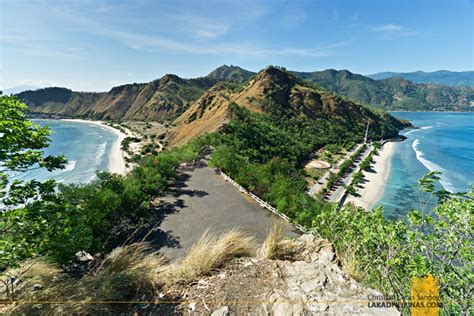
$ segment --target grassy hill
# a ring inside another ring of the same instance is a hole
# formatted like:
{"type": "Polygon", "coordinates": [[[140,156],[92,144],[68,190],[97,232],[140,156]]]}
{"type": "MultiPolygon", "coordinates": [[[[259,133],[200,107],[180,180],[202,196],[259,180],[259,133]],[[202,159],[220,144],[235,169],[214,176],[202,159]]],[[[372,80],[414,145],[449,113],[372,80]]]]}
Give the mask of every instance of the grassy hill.
{"type": "MultiPolygon", "coordinates": [[[[286,71],[273,67],[268,67],[257,74],[249,81],[244,84],[221,84],[215,86],[204,94],[175,121],[177,127],[171,135],[169,140],[172,145],[184,143],[205,133],[217,130],[232,119],[241,116],[255,117],[259,124],[264,121],[272,126],[273,131],[288,129],[295,139],[308,137],[312,148],[317,143],[325,142],[330,140],[321,141],[325,136],[337,138],[343,136],[353,140],[362,138],[367,122],[371,123],[371,133],[374,138],[392,137],[397,134],[401,123],[388,115],[374,112],[345,98],[340,97],[323,89],[316,89],[300,78],[286,71]],[[328,133],[329,129],[335,133],[328,133]]],[[[296,140],[286,139],[286,143],[292,143],[296,140]]],[[[273,143],[272,139],[267,139],[269,145],[273,143]]],[[[261,145],[265,146],[263,140],[261,145]]]]}
{"type": "MultiPolygon", "coordinates": [[[[112,88],[109,92],[96,93],[92,92],[77,92],[64,88],[46,88],[33,91],[24,91],[17,95],[29,105],[31,112],[45,114],[101,119],[123,120],[162,121],[174,120],[185,111],[209,89],[219,82],[227,82],[237,84],[246,83],[254,77],[255,73],[236,66],[229,66],[225,65],[218,68],[205,77],[190,79],[185,79],[169,74],[161,78],[148,83],[138,83],[128,84],[112,88]]],[[[356,102],[388,110],[437,111],[468,111],[474,109],[474,88],[459,88],[429,84],[418,84],[399,78],[389,78],[381,80],[376,80],[346,71],[326,70],[314,72],[293,72],[293,74],[305,80],[311,81],[314,85],[347,97],[356,102]]]]}
{"type": "Polygon", "coordinates": [[[173,119],[180,115],[195,100],[206,90],[218,81],[210,78],[184,79],[174,75],[166,75],[159,79],[148,83],[130,84],[114,87],[108,92],[101,93],[89,92],[75,92],[65,88],[48,88],[32,91],[27,91],[17,94],[19,98],[25,100],[33,113],[81,117],[99,119],[128,120],[161,121],[173,119]]]}
{"type": "Polygon", "coordinates": [[[444,70],[439,70],[441,71],[427,72],[421,71],[400,73],[398,72],[382,72],[366,76],[373,79],[378,80],[389,78],[402,78],[411,81],[415,83],[431,83],[450,86],[457,87],[474,87],[474,71],[455,72],[444,70]]]}
{"type": "Polygon", "coordinates": [[[256,73],[241,68],[237,66],[230,65],[230,66],[224,65],[219,67],[205,77],[214,79],[234,82],[241,83],[246,81],[250,79],[256,73]]]}
{"type": "Polygon", "coordinates": [[[330,69],[330,70],[311,72],[295,72],[295,74],[324,88],[337,93],[348,97],[363,104],[367,104],[389,110],[432,111],[450,111],[473,110],[471,104],[474,100],[474,89],[466,88],[457,88],[432,84],[417,84],[407,80],[399,78],[389,78],[381,80],[376,80],[344,70],[339,71],[330,69]]]}

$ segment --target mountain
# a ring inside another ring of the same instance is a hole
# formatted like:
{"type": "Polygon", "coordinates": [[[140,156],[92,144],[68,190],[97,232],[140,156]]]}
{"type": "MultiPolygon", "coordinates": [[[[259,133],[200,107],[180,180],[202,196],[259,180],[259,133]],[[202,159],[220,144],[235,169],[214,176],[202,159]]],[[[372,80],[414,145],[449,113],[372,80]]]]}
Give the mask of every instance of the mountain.
{"type": "Polygon", "coordinates": [[[297,75],[302,78],[310,81],[319,86],[352,99],[363,104],[371,105],[389,110],[435,111],[449,111],[472,110],[474,102],[474,89],[462,87],[458,88],[432,84],[419,84],[400,78],[389,78],[380,80],[376,80],[344,70],[337,71],[329,68],[329,70],[312,72],[293,72],[297,75]]]}
{"type": "Polygon", "coordinates": [[[95,92],[77,92],[64,88],[47,88],[19,93],[18,97],[24,100],[30,106],[30,112],[44,114],[81,117],[99,119],[128,120],[126,119],[163,121],[173,119],[186,110],[188,106],[210,87],[215,84],[217,80],[209,78],[183,79],[177,76],[168,74],[157,80],[148,83],[130,84],[114,87],[108,92],[99,93],[95,92]]]}
{"type": "Polygon", "coordinates": [[[17,86],[5,89],[1,91],[1,94],[6,95],[17,94],[24,91],[31,90],[39,89],[39,87],[30,85],[20,85],[22,86],[17,86]]]}
{"type": "Polygon", "coordinates": [[[207,75],[208,78],[241,83],[249,80],[256,73],[241,68],[237,66],[230,65],[230,66],[224,65],[219,67],[207,75]]]}
{"type": "Polygon", "coordinates": [[[314,123],[319,122],[321,126],[330,122],[328,128],[336,130],[335,135],[340,131],[349,132],[353,135],[362,135],[368,122],[371,122],[371,132],[387,138],[396,136],[402,123],[388,115],[374,112],[358,104],[327,91],[308,86],[302,79],[284,70],[274,67],[268,67],[260,72],[243,85],[237,87],[227,84],[218,84],[207,91],[175,121],[177,127],[171,134],[168,141],[172,145],[182,144],[203,134],[221,129],[225,124],[233,119],[237,108],[269,118],[272,123],[285,124],[292,121],[301,128],[315,129],[314,123]]]}
{"type": "Polygon", "coordinates": [[[389,78],[402,78],[411,81],[415,83],[431,83],[445,85],[455,87],[474,87],[474,71],[455,72],[444,70],[432,72],[425,72],[421,71],[401,73],[395,72],[382,72],[366,76],[373,79],[378,80],[389,78]]]}

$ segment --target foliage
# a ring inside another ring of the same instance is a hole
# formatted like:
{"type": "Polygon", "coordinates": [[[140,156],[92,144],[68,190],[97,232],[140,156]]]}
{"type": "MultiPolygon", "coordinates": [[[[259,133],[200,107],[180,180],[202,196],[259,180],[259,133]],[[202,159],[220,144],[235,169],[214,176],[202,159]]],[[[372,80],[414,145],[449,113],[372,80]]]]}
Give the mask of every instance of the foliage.
{"type": "Polygon", "coordinates": [[[333,70],[324,70],[326,71],[308,72],[295,72],[296,75],[306,80],[311,82],[317,86],[347,97],[359,103],[389,110],[412,110],[416,111],[437,110],[471,110],[469,106],[469,101],[473,95],[473,89],[467,88],[457,88],[445,86],[439,86],[413,83],[399,78],[390,78],[376,81],[364,76],[352,73],[346,70],[339,71],[333,70]]]}
{"type": "Polygon", "coordinates": [[[147,217],[149,204],[152,199],[166,189],[177,175],[176,169],[181,162],[195,160],[201,144],[193,143],[178,149],[144,157],[136,168],[126,176],[122,176],[103,172],[97,174],[97,180],[85,185],[61,185],[55,190],[56,185],[53,180],[42,183],[33,182],[43,197],[36,199],[38,191],[31,191],[27,187],[14,183],[11,188],[15,192],[21,192],[20,196],[9,194],[9,202],[18,204],[27,195],[36,198],[22,207],[16,208],[1,214],[2,238],[0,242],[1,249],[0,268],[14,265],[23,259],[42,255],[60,263],[67,262],[78,251],[84,250],[92,253],[109,249],[114,246],[122,230],[131,225],[140,222],[147,217]]]}
{"type": "MultiPolygon", "coordinates": [[[[327,209],[317,214],[312,223],[314,232],[327,239],[334,245],[342,261],[352,260],[353,276],[365,284],[378,289],[389,295],[394,295],[400,299],[410,297],[411,277],[423,277],[430,274],[440,279],[441,300],[445,305],[445,313],[450,314],[466,313],[470,307],[469,302],[473,290],[472,286],[474,276],[471,271],[473,258],[473,228],[472,217],[474,210],[474,192],[464,195],[447,195],[432,212],[414,211],[410,213],[408,222],[384,220],[382,207],[370,212],[348,205],[340,209],[335,208],[327,209]]],[[[425,176],[425,181],[434,180],[432,173],[425,176]]],[[[423,186],[423,190],[430,190],[429,186],[423,186]]]]}
{"type": "MultiPolygon", "coordinates": [[[[5,265],[15,265],[19,256],[35,254],[35,249],[27,246],[29,240],[35,237],[35,232],[42,229],[47,223],[37,222],[31,230],[24,226],[22,221],[34,214],[41,213],[39,208],[56,200],[54,181],[41,182],[34,180],[25,182],[17,179],[10,182],[8,176],[15,172],[22,172],[36,168],[44,168],[50,171],[57,168],[64,168],[65,158],[61,156],[43,156],[43,149],[48,146],[49,128],[41,127],[35,125],[26,119],[25,114],[27,106],[15,97],[1,96],[0,101],[0,215],[0,271],[2,271],[5,265]],[[14,235],[20,233],[25,233],[17,238],[10,238],[7,234],[14,235]],[[7,249],[15,249],[14,253],[10,253],[7,249]]],[[[57,235],[48,237],[55,243],[59,243],[61,236],[57,235]]]]}

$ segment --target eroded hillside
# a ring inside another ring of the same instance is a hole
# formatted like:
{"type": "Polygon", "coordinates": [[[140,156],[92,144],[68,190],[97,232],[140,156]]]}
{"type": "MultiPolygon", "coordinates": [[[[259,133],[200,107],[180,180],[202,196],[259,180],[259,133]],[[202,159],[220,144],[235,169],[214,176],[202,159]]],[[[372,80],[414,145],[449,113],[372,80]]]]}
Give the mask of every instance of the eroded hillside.
{"type": "Polygon", "coordinates": [[[230,106],[236,105],[255,113],[271,115],[277,118],[289,117],[300,118],[305,121],[320,120],[329,121],[345,130],[352,130],[354,134],[362,132],[370,122],[372,131],[382,131],[385,136],[395,136],[401,123],[387,115],[377,114],[358,104],[335,95],[327,91],[307,86],[303,80],[281,69],[273,67],[268,67],[256,75],[253,79],[236,89],[231,89],[224,85],[218,85],[209,90],[189,108],[175,121],[176,129],[170,134],[169,142],[172,146],[184,143],[205,133],[218,130],[224,123],[229,121],[231,115],[230,106]]]}

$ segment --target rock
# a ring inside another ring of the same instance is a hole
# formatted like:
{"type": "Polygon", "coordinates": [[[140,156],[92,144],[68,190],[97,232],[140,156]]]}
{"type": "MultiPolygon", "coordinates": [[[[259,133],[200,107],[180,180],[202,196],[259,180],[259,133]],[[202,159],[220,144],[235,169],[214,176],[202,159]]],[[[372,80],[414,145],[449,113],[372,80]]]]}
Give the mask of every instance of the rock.
{"type": "Polygon", "coordinates": [[[37,284],[36,284],[32,286],[32,290],[35,291],[41,290],[43,287],[43,285],[37,284]]]}
{"type": "Polygon", "coordinates": [[[227,306],[223,306],[212,313],[211,316],[225,316],[229,314],[229,308],[227,306]]]}
{"type": "Polygon", "coordinates": [[[88,253],[84,251],[80,251],[75,254],[76,260],[83,262],[91,261],[94,260],[94,257],[88,253]]]}

